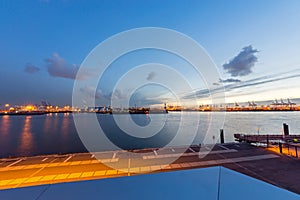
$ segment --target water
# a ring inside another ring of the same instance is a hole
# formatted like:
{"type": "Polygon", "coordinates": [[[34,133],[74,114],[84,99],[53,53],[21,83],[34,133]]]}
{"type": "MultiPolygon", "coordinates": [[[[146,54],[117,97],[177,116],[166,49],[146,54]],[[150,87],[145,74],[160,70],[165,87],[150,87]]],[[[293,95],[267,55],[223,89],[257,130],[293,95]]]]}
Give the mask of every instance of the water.
{"type": "MultiPolygon", "coordinates": [[[[209,123],[213,121],[211,117],[213,116],[216,121],[222,122],[223,113],[218,113],[181,112],[177,113],[170,113],[166,115],[160,114],[148,116],[149,115],[120,115],[122,121],[127,122],[130,116],[134,122],[140,126],[147,126],[152,122],[158,126],[160,121],[166,120],[166,122],[160,131],[154,135],[145,131],[138,132],[139,135],[130,135],[123,132],[115,123],[112,115],[97,115],[99,121],[107,137],[116,147],[107,146],[105,141],[99,141],[96,150],[100,151],[107,150],[113,150],[119,148],[126,149],[141,148],[160,147],[166,145],[176,137],[176,142],[172,144],[173,146],[191,144],[198,144],[202,142],[209,127],[212,131],[212,134],[207,136],[210,142],[216,142],[218,138],[220,128],[224,128],[225,134],[225,141],[230,142],[234,141],[233,133],[262,134],[282,134],[282,124],[285,123],[289,124],[291,134],[300,134],[300,112],[238,112],[226,113],[224,126],[220,123],[209,123]],[[183,134],[177,134],[179,126],[182,126],[183,134]],[[180,125],[182,115],[185,118],[180,125]],[[196,120],[198,116],[200,120],[198,124],[196,120]]],[[[40,155],[43,154],[50,154],[83,152],[87,151],[80,139],[75,127],[72,114],[47,114],[49,115],[31,116],[0,116],[0,158],[7,157],[40,155]]],[[[92,114],[77,114],[83,123],[87,124],[91,120],[92,114]]]]}

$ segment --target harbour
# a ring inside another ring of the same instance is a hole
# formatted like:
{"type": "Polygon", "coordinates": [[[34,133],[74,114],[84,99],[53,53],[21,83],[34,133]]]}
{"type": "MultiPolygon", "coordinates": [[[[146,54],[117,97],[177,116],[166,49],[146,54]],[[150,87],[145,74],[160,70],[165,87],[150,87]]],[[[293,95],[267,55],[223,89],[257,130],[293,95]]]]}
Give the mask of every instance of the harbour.
{"type": "Polygon", "coordinates": [[[202,104],[198,106],[193,106],[187,107],[175,105],[167,105],[165,102],[162,106],[151,108],[149,107],[135,106],[127,108],[106,106],[85,106],[81,108],[68,105],[64,106],[55,106],[45,101],[42,101],[41,104],[18,105],[12,106],[8,103],[1,107],[0,108],[0,115],[40,115],[52,113],[85,113],[108,114],[166,114],[169,112],[196,111],[203,112],[279,112],[300,111],[300,105],[292,101],[288,98],[285,102],[282,98],[279,102],[276,98],[273,102],[268,102],[270,101],[257,103],[253,101],[238,103],[230,103],[223,105],[222,104],[218,105],[207,104],[207,105],[202,104]]]}

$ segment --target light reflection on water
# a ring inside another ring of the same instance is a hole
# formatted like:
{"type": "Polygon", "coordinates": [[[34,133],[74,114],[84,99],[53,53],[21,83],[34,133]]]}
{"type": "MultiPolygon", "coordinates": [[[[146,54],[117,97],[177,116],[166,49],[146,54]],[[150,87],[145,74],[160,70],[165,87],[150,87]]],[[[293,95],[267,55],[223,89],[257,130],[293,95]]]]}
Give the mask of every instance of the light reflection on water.
{"type": "Polygon", "coordinates": [[[2,122],[0,128],[0,133],[4,135],[5,137],[5,135],[9,135],[10,131],[11,122],[10,121],[10,116],[6,115],[2,116],[2,122]]]}
{"type": "MultiPolygon", "coordinates": [[[[24,156],[45,154],[62,153],[85,152],[86,150],[81,142],[74,125],[72,114],[50,114],[38,116],[0,116],[0,157],[17,156],[24,156]]],[[[282,134],[282,123],[288,123],[290,127],[290,133],[295,134],[300,134],[300,112],[245,112],[233,113],[227,113],[224,127],[215,127],[214,124],[210,124],[215,133],[215,140],[217,140],[220,128],[224,128],[226,142],[233,142],[233,133],[255,133],[256,135],[259,130],[259,134],[282,134]]],[[[181,117],[181,113],[169,113],[167,116],[167,122],[160,133],[150,138],[140,139],[134,138],[122,133],[113,123],[112,115],[98,115],[99,120],[111,140],[120,147],[128,149],[133,148],[158,147],[166,144],[173,138],[178,128],[181,117]]],[[[191,126],[198,126],[199,128],[194,144],[200,143],[209,126],[210,119],[210,113],[204,113],[193,112],[189,113],[184,113],[187,117],[185,122],[183,122],[184,129],[186,133],[181,139],[181,145],[185,145],[188,140],[192,135],[190,132],[191,126]],[[194,121],[195,115],[200,115],[200,123],[195,125],[194,121]]],[[[142,126],[148,124],[151,119],[146,115],[133,115],[133,121],[142,126]]],[[[82,121],[90,120],[91,114],[82,114],[82,121]]],[[[99,142],[99,151],[110,149],[105,149],[105,145],[99,142]]],[[[216,114],[216,117],[221,119],[221,115],[216,114]]],[[[161,115],[154,115],[154,117],[161,117],[161,115]]]]}
{"type": "Polygon", "coordinates": [[[22,153],[23,152],[27,152],[34,148],[33,145],[33,136],[31,130],[31,120],[32,116],[26,116],[25,118],[23,127],[20,138],[20,145],[18,149],[18,152],[22,153]]]}

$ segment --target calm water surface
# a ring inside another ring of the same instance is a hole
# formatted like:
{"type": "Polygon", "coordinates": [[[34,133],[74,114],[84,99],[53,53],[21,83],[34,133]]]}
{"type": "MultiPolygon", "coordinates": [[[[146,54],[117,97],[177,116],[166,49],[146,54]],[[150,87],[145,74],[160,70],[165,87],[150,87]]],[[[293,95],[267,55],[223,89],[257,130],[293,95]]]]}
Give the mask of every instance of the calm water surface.
{"type": "MultiPolygon", "coordinates": [[[[181,119],[181,115],[185,115],[185,121],[181,124],[185,134],[181,136],[177,145],[185,145],[190,143],[191,136],[194,144],[200,144],[209,127],[215,132],[215,136],[218,136],[220,128],[224,128],[226,142],[234,142],[233,133],[248,133],[263,134],[265,133],[282,134],[282,123],[288,123],[292,134],[300,134],[300,112],[250,112],[226,113],[224,126],[210,124],[211,118],[211,113],[188,112],[182,113],[169,113],[167,116],[158,114],[150,117],[147,115],[126,115],[122,116],[126,121],[130,116],[135,123],[141,126],[145,126],[151,122],[151,117],[155,117],[156,120],[166,120],[164,127],[156,134],[150,137],[139,138],[126,134],[120,129],[116,125],[112,115],[97,115],[100,124],[109,139],[117,146],[124,149],[158,147],[168,144],[176,135],[181,119]],[[192,129],[198,126],[198,131],[195,138],[192,129]],[[199,123],[195,122],[195,117],[200,117],[199,123]]],[[[0,157],[29,156],[33,155],[65,153],[83,152],[87,151],[80,139],[75,127],[72,114],[49,114],[38,116],[0,116],[0,157]]],[[[83,122],[91,120],[92,114],[79,114],[83,122]]],[[[99,141],[98,151],[109,150],[107,146],[99,141]]],[[[223,113],[215,113],[214,117],[218,120],[222,120],[223,113]]],[[[213,142],[217,139],[210,138],[213,142]]]]}

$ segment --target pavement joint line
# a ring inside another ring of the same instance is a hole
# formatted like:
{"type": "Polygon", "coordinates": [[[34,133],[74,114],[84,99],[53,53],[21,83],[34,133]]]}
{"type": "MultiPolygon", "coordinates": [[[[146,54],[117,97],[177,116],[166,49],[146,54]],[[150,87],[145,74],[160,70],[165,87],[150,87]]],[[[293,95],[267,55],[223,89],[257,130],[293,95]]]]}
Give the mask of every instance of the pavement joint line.
{"type": "Polygon", "coordinates": [[[95,171],[89,171],[87,172],[83,172],[80,177],[84,178],[89,177],[93,177],[93,173],[94,175],[95,171]]]}
{"type": "Polygon", "coordinates": [[[22,158],[14,162],[9,165],[5,166],[7,167],[10,167],[26,159],[22,158]]]}
{"type": "Polygon", "coordinates": [[[53,178],[54,180],[67,179],[67,177],[71,174],[69,173],[65,173],[63,174],[59,174],[57,175],[53,178]]]}
{"type": "Polygon", "coordinates": [[[90,164],[97,164],[102,163],[98,160],[92,160],[90,164]]]}
{"type": "Polygon", "coordinates": [[[211,151],[211,148],[210,148],[206,146],[205,147],[206,150],[211,151]]]}
{"type": "Polygon", "coordinates": [[[151,170],[150,166],[142,166],[144,167],[140,167],[140,172],[147,172],[151,171],[151,170]]]}
{"type": "Polygon", "coordinates": [[[171,150],[172,152],[176,152],[175,151],[172,147],[171,150]]]}
{"type": "Polygon", "coordinates": [[[66,160],[62,161],[65,163],[69,161],[73,156],[72,154],[71,156],[69,156],[66,160]]]}
{"type": "Polygon", "coordinates": [[[64,162],[62,163],[60,163],[59,166],[66,166],[70,165],[70,162],[65,162],[67,163],[64,162]]]}
{"type": "MultiPolygon", "coordinates": [[[[51,167],[64,166],[69,164],[72,163],[72,165],[79,164],[77,165],[90,164],[95,164],[100,162],[104,163],[109,162],[118,162],[119,160],[119,158],[114,158],[116,159],[108,159],[97,161],[99,160],[93,160],[88,162],[82,161],[84,162],[78,161],[76,162],[78,163],[67,162],[67,164],[57,163],[53,163],[56,159],[53,160],[49,163],[33,165],[17,166],[13,166],[8,169],[6,167],[0,168],[0,171],[15,170],[20,170],[21,168],[26,169],[40,168],[51,167]]],[[[142,158],[144,159],[163,158],[171,157],[170,156],[170,155],[174,155],[175,156],[174,154],[165,154],[163,155],[159,155],[155,157],[151,156],[148,156],[142,158]]],[[[183,156],[193,156],[193,154],[189,153],[185,153],[187,154],[183,154],[183,156]]],[[[209,153],[217,153],[219,152],[213,151],[209,153]]],[[[232,149],[231,149],[230,151],[237,151],[232,149]]],[[[225,153],[226,151],[224,150],[221,152],[225,153]]],[[[197,155],[199,155],[199,153],[194,154],[197,155]]],[[[177,154],[176,156],[178,156],[177,154]]]]}
{"type": "MultiPolygon", "coordinates": [[[[217,163],[218,164],[232,163],[241,162],[250,161],[259,160],[268,159],[277,158],[280,156],[273,154],[268,154],[264,155],[252,156],[244,157],[232,158],[228,159],[228,158],[225,159],[215,160],[217,163]]],[[[202,162],[206,162],[208,161],[204,161],[202,162]]]]}
{"type": "Polygon", "coordinates": [[[105,163],[118,162],[119,160],[119,158],[115,158],[111,159],[101,159],[94,161],[98,163],[100,162],[101,163],[105,163]]]}
{"type": "Polygon", "coordinates": [[[163,168],[166,169],[172,169],[170,165],[167,165],[163,168]]]}
{"type": "Polygon", "coordinates": [[[102,170],[98,171],[95,171],[93,175],[94,177],[97,176],[104,176],[106,172],[106,170],[102,170]]]}
{"type": "Polygon", "coordinates": [[[14,168],[17,170],[23,169],[25,167],[23,166],[15,166],[14,168]]]}
{"type": "Polygon", "coordinates": [[[177,157],[190,156],[194,156],[201,155],[212,154],[229,153],[236,152],[238,151],[234,149],[230,149],[228,150],[218,150],[212,151],[198,152],[186,153],[180,154],[182,153],[172,154],[167,154],[155,156],[143,156],[143,159],[148,159],[165,158],[177,157]]]}
{"type": "Polygon", "coordinates": [[[91,163],[91,161],[90,160],[87,160],[83,161],[79,164],[82,165],[87,165],[91,163]]]}
{"type": "Polygon", "coordinates": [[[119,173],[123,174],[127,174],[128,172],[128,168],[122,168],[118,170],[118,174],[121,174],[119,173]]]}
{"type": "Polygon", "coordinates": [[[15,179],[10,179],[6,180],[1,180],[0,182],[0,186],[9,185],[9,183],[13,181],[15,179]]]}
{"type": "Polygon", "coordinates": [[[130,171],[129,169],[130,173],[140,173],[140,167],[132,167],[134,168],[130,168],[130,171]]]}
{"type": "Polygon", "coordinates": [[[16,185],[25,181],[27,178],[19,178],[15,179],[13,181],[9,182],[9,185],[16,185]]]}
{"type": "Polygon", "coordinates": [[[67,179],[79,178],[81,176],[82,172],[77,172],[73,173],[71,173],[67,176],[66,180],[67,179]]]}
{"type": "Polygon", "coordinates": [[[161,170],[161,169],[160,165],[152,165],[154,166],[150,166],[150,169],[153,171],[161,170]]]}
{"type": "Polygon", "coordinates": [[[220,147],[226,150],[228,150],[230,149],[222,145],[217,145],[220,147]]]}
{"type": "Polygon", "coordinates": [[[114,175],[118,174],[118,171],[116,170],[107,170],[105,175],[114,175]]]}
{"type": "Polygon", "coordinates": [[[50,166],[48,167],[56,167],[61,163],[52,163],[48,165],[50,166]]]}
{"type": "Polygon", "coordinates": [[[128,176],[130,176],[130,169],[131,159],[129,157],[128,162],[128,176]]]}
{"type": "Polygon", "coordinates": [[[69,164],[72,165],[78,165],[82,162],[80,161],[73,161],[69,164]]]}
{"type": "MultiPolygon", "coordinates": [[[[35,172],[33,173],[28,177],[26,178],[28,179],[23,182],[19,183],[16,187],[18,187],[24,183],[26,183],[26,181],[38,173],[44,169],[47,165],[39,169],[35,172]]],[[[49,165],[57,159],[56,157],[55,159],[54,159],[49,163],[47,164],[49,165]]]]}
{"type": "Polygon", "coordinates": [[[113,155],[112,159],[115,159],[116,157],[116,151],[113,155]]]}
{"type": "Polygon", "coordinates": [[[42,181],[50,181],[54,179],[55,179],[56,176],[59,176],[57,175],[45,175],[47,176],[42,176],[44,177],[39,180],[42,181]]]}
{"type": "Polygon", "coordinates": [[[45,158],[41,161],[43,162],[49,159],[47,158],[45,158]]]}
{"type": "Polygon", "coordinates": [[[156,150],[152,151],[154,152],[155,156],[158,156],[158,154],[156,150]]]}
{"type": "Polygon", "coordinates": [[[117,171],[118,175],[123,175],[129,172],[125,172],[120,169],[118,170],[117,171]]]}
{"type": "MultiPolygon", "coordinates": [[[[37,182],[39,182],[39,180],[44,176],[37,176],[35,177],[31,177],[24,181],[23,183],[37,182]]],[[[21,182],[20,184],[22,184],[21,182]]]]}

